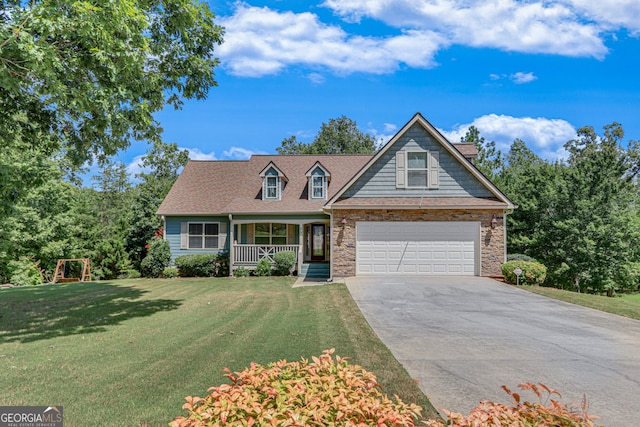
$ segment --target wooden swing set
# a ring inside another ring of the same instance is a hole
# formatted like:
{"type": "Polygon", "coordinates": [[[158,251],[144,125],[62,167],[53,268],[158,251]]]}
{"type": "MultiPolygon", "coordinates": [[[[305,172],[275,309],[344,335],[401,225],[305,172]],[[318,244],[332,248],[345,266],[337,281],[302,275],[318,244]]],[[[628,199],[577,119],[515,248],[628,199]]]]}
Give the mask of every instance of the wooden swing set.
{"type": "Polygon", "coordinates": [[[87,258],[78,258],[76,259],[62,259],[58,260],[52,283],[61,282],[59,283],[76,282],[80,282],[91,281],[90,260],[87,258]],[[65,277],[66,262],[83,262],[81,277],[65,277]]]}

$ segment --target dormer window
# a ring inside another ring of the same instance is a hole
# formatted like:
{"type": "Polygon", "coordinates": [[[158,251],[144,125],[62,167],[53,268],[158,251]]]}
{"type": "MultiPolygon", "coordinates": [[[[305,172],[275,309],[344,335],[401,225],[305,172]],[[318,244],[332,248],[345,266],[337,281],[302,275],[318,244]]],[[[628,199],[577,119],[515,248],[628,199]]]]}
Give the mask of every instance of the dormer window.
{"type": "Polygon", "coordinates": [[[266,189],[266,193],[265,198],[268,199],[278,199],[278,177],[276,176],[268,176],[264,179],[266,179],[265,187],[266,189]]]}
{"type": "Polygon", "coordinates": [[[325,181],[323,176],[312,176],[311,181],[311,197],[314,199],[324,199],[326,191],[325,190],[325,181]]]}
{"type": "Polygon", "coordinates": [[[316,162],[312,168],[308,171],[306,175],[308,178],[308,188],[309,200],[327,200],[327,189],[331,174],[329,172],[320,162],[316,162]]]}
{"type": "Polygon", "coordinates": [[[285,185],[288,180],[286,176],[272,161],[261,171],[260,175],[263,179],[262,200],[281,200],[282,196],[282,191],[285,185]]]}

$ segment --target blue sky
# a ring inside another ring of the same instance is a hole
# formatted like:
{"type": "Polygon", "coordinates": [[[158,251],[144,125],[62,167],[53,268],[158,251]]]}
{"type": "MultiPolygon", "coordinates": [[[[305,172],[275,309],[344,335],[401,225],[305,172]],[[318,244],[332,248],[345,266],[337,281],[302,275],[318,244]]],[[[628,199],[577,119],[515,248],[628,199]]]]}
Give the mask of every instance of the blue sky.
{"type": "MultiPolygon", "coordinates": [[[[187,102],[181,111],[167,110],[156,114],[164,129],[164,139],[190,151],[191,159],[245,159],[253,153],[273,153],[283,139],[295,134],[299,140],[311,142],[324,121],[344,115],[356,121],[360,129],[386,141],[418,111],[451,140],[458,141],[470,124],[477,126],[486,140],[494,140],[504,152],[515,138],[520,138],[541,157],[551,160],[564,157],[563,144],[574,137],[577,129],[588,124],[600,132],[603,125],[616,121],[624,125],[626,141],[640,139],[640,2],[636,0],[328,0],[306,1],[284,0],[231,2],[209,1],[218,23],[226,28],[225,43],[214,52],[222,63],[215,75],[219,86],[211,89],[207,100],[187,102]]],[[[138,142],[118,157],[135,173],[138,159],[148,147],[138,142]]]]}

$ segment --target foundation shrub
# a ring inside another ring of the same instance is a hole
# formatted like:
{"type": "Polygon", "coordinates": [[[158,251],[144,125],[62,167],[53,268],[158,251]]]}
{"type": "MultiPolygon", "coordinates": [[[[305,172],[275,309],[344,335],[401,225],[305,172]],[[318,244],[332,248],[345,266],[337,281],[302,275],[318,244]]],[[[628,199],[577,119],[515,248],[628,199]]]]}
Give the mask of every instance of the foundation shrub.
{"type": "Polygon", "coordinates": [[[190,254],[188,255],[183,255],[175,258],[175,263],[181,277],[211,277],[215,275],[216,267],[216,262],[217,254],[190,254]]]}
{"type": "Polygon", "coordinates": [[[515,268],[520,268],[522,271],[519,281],[520,285],[541,285],[546,280],[547,268],[541,263],[518,260],[512,260],[514,261],[509,261],[502,265],[502,273],[505,279],[509,283],[515,284],[518,282],[517,277],[514,272],[515,268]]]}
{"type": "Polygon", "coordinates": [[[253,273],[257,276],[270,276],[272,273],[272,268],[271,263],[268,258],[262,258],[258,263],[253,273]]]}
{"type": "Polygon", "coordinates": [[[532,427],[595,427],[594,418],[588,414],[586,399],[583,399],[581,406],[577,409],[553,399],[554,396],[561,397],[560,393],[542,384],[523,383],[519,385],[520,389],[531,391],[538,397],[539,403],[534,403],[527,401],[522,402],[519,394],[504,386],[502,387],[513,400],[512,406],[488,401],[483,401],[466,416],[444,410],[449,420],[444,423],[439,421],[432,420],[427,422],[427,427],[499,427],[503,426],[532,427]]]}
{"type": "Polygon", "coordinates": [[[233,275],[234,273],[234,277],[248,277],[250,274],[250,270],[245,267],[243,267],[241,266],[234,270],[233,275]]]}
{"type": "Polygon", "coordinates": [[[276,275],[283,276],[290,275],[292,270],[296,263],[296,256],[295,252],[291,251],[281,251],[283,252],[278,252],[274,255],[275,271],[276,275]]]}
{"type": "Polygon", "coordinates": [[[234,373],[226,369],[226,376],[232,383],[209,388],[210,394],[203,398],[188,396],[183,407],[188,412],[187,416],[179,416],[170,423],[171,427],[240,426],[308,426],[312,427],[337,426],[362,426],[415,427],[415,417],[420,415],[421,407],[406,404],[396,397],[392,400],[382,393],[375,375],[356,365],[350,365],[346,359],[337,356],[333,359],[333,350],[326,350],[322,356],[312,358],[311,364],[306,358],[296,362],[279,361],[265,366],[253,363],[243,371],[234,373]]]}
{"type": "Polygon", "coordinates": [[[518,260],[519,261],[538,262],[536,259],[530,256],[523,254],[508,254],[507,257],[507,261],[514,261],[518,260]]]}

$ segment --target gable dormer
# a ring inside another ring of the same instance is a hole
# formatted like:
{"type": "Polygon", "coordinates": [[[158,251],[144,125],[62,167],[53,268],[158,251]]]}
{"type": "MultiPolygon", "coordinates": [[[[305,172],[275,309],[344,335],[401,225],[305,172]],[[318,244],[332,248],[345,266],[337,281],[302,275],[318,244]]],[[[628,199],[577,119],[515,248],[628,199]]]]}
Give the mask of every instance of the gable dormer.
{"type": "Polygon", "coordinates": [[[331,176],[330,172],[318,161],[307,171],[306,176],[308,180],[308,200],[326,200],[327,198],[328,186],[331,176]]]}
{"type": "Polygon", "coordinates": [[[284,187],[288,179],[284,173],[277,167],[272,160],[260,173],[260,175],[263,179],[262,200],[272,200],[274,201],[281,200],[284,187]]]}

